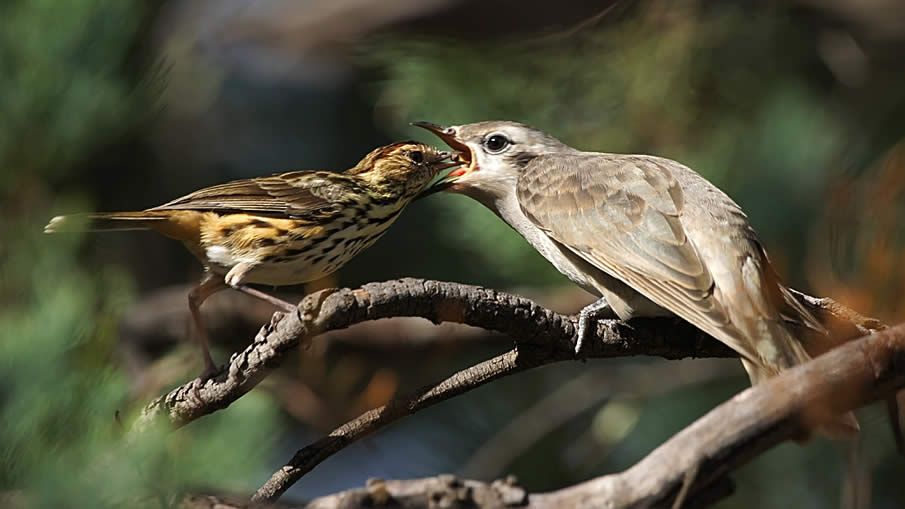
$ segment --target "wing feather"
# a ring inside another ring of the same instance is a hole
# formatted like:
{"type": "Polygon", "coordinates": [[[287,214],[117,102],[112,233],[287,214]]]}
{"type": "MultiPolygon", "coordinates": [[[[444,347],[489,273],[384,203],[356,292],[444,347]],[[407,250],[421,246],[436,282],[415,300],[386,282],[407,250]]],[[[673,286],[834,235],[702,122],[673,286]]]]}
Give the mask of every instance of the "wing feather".
{"type": "Polygon", "coordinates": [[[352,182],[338,182],[343,176],[334,173],[321,171],[298,171],[264,177],[234,181],[202,189],[149,210],[201,210],[221,212],[230,212],[239,211],[294,218],[308,217],[312,214],[330,214],[339,211],[337,201],[352,182]]]}
{"type": "Polygon", "coordinates": [[[730,315],[715,296],[714,279],[680,221],[685,204],[681,186],[663,160],[642,156],[611,156],[607,154],[586,153],[573,155],[538,156],[526,167],[518,180],[517,197],[525,215],[552,239],[568,248],[586,261],[624,282],[655,303],[667,309],[721,340],[749,359],[758,359],[759,355],[742,332],[732,324],[730,315]]]}

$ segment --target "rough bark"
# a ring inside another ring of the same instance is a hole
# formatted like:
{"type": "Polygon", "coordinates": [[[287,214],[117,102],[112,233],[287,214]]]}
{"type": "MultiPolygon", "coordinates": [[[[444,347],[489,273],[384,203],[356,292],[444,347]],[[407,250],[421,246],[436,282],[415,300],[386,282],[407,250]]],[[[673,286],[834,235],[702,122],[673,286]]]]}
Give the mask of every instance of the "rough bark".
{"type": "MultiPolygon", "coordinates": [[[[384,506],[412,508],[456,507],[498,508],[515,506],[533,508],[607,507],[612,509],[652,507],[677,507],[677,495],[682,492],[681,508],[706,507],[731,494],[733,488],[728,474],[762,452],[785,440],[799,439],[816,424],[831,415],[844,412],[886,397],[905,387],[905,328],[904,324],[861,338],[739,394],[710,412],[657,448],[641,461],[624,472],[607,475],[552,492],[531,494],[512,478],[487,483],[443,475],[423,479],[388,481],[372,478],[366,486],[318,498],[304,505],[280,505],[287,508],[332,509],[384,506]]],[[[253,503],[233,502],[210,496],[193,496],[183,500],[183,508],[229,507],[238,509],[256,507],[266,496],[253,503]]]]}
{"type": "MultiPolygon", "coordinates": [[[[605,507],[612,509],[673,506],[679,493],[684,491],[682,507],[705,507],[732,493],[729,473],[765,451],[786,440],[801,440],[815,425],[829,417],[890,396],[905,386],[905,328],[905,324],[854,341],[739,394],[710,412],[657,448],[641,461],[624,472],[604,476],[549,493],[529,494],[512,481],[498,481],[488,484],[446,476],[404,481],[370,481],[368,486],[318,498],[304,508],[334,509],[382,505],[391,500],[400,507],[437,507],[440,501],[450,502],[443,507],[470,507],[495,508],[515,505],[536,508],[605,507]]],[[[254,500],[267,500],[276,497],[292,478],[311,468],[318,457],[313,452],[323,447],[329,448],[328,442],[320,441],[303,450],[258,491],[254,500]]],[[[343,428],[354,429],[353,424],[369,425],[366,419],[348,424],[343,428]]]]}
{"type": "MultiPolygon", "coordinates": [[[[514,340],[519,349],[481,365],[509,370],[492,377],[480,376],[481,370],[473,368],[455,376],[458,394],[494,378],[542,364],[578,359],[574,353],[575,320],[542,307],[528,299],[482,287],[416,279],[402,279],[365,285],[357,289],[328,289],[307,296],[300,302],[297,313],[275,313],[270,323],[262,328],[249,346],[231,357],[229,364],[204,384],[197,378],[152,401],[133,425],[133,432],[140,432],[153,422],[162,419],[175,428],[227,406],[257,385],[269,372],[276,368],[287,354],[322,332],[344,328],[364,321],[401,316],[422,317],[435,323],[454,322],[505,333],[514,340]]],[[[649,355],[673,359],[692,357],[736,357],[732,350],[679,319],[639,319],[627,323],[614,320],[601,320],[594,336],[583,351],[581,358],[595,358],[649,355]]]]}
{"type": "MultiPolygon", "coordinates": [[[[253,501],[273,501],[320,462],[355,441],[407,415],[501,377],[555,361],[651,354],[670,359],[690,357],[733,357],[735,352],[679,319],[602,320],[579,358],[574,353],[575,319],[544,308],[527,299],[481,287],[414,279],[368,284],[358,289],[324,290],[303,298],[296,313],[277,313],[246,349],[233,355],[228,365],[204,385],[195,379],[150,403],[132,427],[137,434],[158,420],[176,428],[230,404],[259,383],[292,350],[320,333],[371,320],[400,316],[423,317],[435,323],[456,322],[508,334],[517,348],[369,411],[295,454],[255,495],[253,501]]],[[[902,355],[890,353],[902,343],[902,329],[898,328],[833,351],[766,384],[742,393],[670,440],[632,469],[551,493],[534,495],[519,502],[539,507],[577,506],[618,502],[614,507],[643,507],[665,503],[686,483],[684,501],[698,505],[728,495],[726,472],[781,441],[798,435],[829,412],[855,407],[867,401],[893,394],[892,388],[901,386],[902,355]],[[849,397],[840,397],[843,380],[849,397]]],[[[405,499],[405,507],[434,506],[438,497],[451,503],[495,507],[512,503],[511,488],[508,501],[481,492],[498,493],[503,484],[490,485],[443,476],[420,480],[377,483],[398,503],[405,499]]],[[[879,322],[862,316],[832,301],[798,294],[798,298],[831,325],[838,341],[883,328],[879,322]]],[[[315,501],[313,507],[354,507],[373,495],[374,485],[360,491],[353,490],[315,501]]]]}

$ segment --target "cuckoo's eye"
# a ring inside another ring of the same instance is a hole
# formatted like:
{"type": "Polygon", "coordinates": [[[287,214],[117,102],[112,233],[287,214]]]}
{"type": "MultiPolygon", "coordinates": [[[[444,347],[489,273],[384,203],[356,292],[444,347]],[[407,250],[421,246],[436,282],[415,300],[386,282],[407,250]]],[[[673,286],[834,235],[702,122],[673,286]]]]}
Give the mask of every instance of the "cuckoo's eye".
{"type": "Polygon", "coordinates": [[[511,145],[512,141],[502,134],[493,134],[485,138],[483,145],[486,150],[491,153],[499,153],[511,145]]]}
{"type": "Polygon", "coordinates": [[[410,151],[406,154],[410,159],[416,163],[421,164],[424,160],[423,153],[420,151],[410,151]]]}

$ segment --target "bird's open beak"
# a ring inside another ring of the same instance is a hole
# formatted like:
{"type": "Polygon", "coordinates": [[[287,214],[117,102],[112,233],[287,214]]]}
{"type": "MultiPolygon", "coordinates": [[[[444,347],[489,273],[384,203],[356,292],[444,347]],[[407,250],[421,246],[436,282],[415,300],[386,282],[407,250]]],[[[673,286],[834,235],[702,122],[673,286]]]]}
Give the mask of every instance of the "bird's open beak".
{"type": "Polygon", "coordinates": [[[455,151],[451,159],[462,166],[452,171],[436,182],[429,188],[422,193],[419,197],[423,197],[434,193],[451,189],[460,178],[475,170],[474,160],[470,148],[466,145],[458,140],[455,128],[443,126],[427,122],[413,122],[412,125],[429,130],[440,138],[455,151]]]}
{"type": "Polygon", "coordinates": [[[431,168],[435,171],[434,175],[444,170],[458,166],[463,164],[459,157],[454,153],[446,151],[438,152],[439,162],[432,164],[431,168]],[[450,159],[449,162],[445,160],[450,159]]]}

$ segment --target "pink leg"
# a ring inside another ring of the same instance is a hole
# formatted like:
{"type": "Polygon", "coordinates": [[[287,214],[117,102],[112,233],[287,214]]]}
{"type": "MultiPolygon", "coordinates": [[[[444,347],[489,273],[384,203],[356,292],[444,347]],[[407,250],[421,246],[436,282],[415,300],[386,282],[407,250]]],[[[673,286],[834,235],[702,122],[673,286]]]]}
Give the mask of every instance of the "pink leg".
{"type": "Polygon", "coordinates": [[[235,286],[234,289],[263,300],[274,305],[274,306],[287,312],[294,312],[297,310],[297,306],[288,302],[275,297],[256,289],[243,285],[235,286]]]}
{"type": "Polygon", "coordinates": [[[237,290],[265,301],[287,312],[296,312],[297,306],[272,296],[261,291],[242,284],[244,277],[255,265],[247,263],[240,263],[232,267],[225,277],[225,284],[237,290]]]}
{"type": "Polygon", "coordinates": [[[219,275],[207,273],[198,286],[189,292],[188,297],[188,301],[194,324],[196,337],[201,348],[203,359],[205,366],[204,370],[200,377],[203,382],[207,380],[217,371],[217,367],[212,358],[210,352],[206,330],[203,323],[200,311],[200,307],[207,298],[221,290],[228,288],[219,275]]]}

